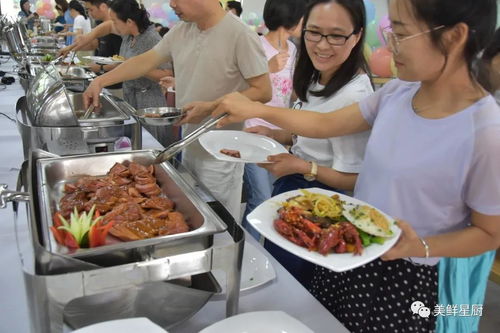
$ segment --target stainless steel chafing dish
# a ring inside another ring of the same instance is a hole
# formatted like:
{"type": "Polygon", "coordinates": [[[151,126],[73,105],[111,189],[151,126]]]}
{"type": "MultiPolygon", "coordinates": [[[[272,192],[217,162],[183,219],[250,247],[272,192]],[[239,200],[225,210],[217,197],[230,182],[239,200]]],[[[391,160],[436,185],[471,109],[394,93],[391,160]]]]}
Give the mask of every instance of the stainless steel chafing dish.
{"type": "Polygon", "coordinates": [[[29,233],[18,233],[18,240],[22,245],[23,235],[29,238],[29,247],[20,245],[26,289],[33,332],[62,332],[63,321],[75,328],[101,321],[128,317],[145,316],[167,329],[178,324],[198,311],[214,293],[220,291],[218,284],[211,274],[212,269],[226,271],[226,314],[230,316],[237,313],[244,234],[242,230],[221,206],[205,203],[185,181],[171,164],[165,163],[155,166],[157,179],[162,189],[177,205],[177,209],[185,214],[194,230],[187,233],[106,246],[70,254],[57,246],[46,234],[46,230],[51,221],[50,215],[56,208],[62,185],[83,173],[94,175],[107,173],[110,165],[127,160],[151,164],[157,152],[147,150],[141,151],[65,157],[58,157],[39,151],[32,152],[29,161],[23,165],[16,192],[7,190],[5,185],[0,185],[0,207],[5,207],[7,202],[14,201],[14,209],[18,228],[17,214],[21,213],[17,201],[28,201],[27,210],[29,233]],[[214,246],[213,239],[218,232],[230,241],[214,246]],[[217,209],[217,215],[210,207],[217,209]],[[28,192],[20,192],[24,188],[28,192]]]}
{"type": "Polygon", "coordinates": [[[46,65],[38,74],[28,90],[27,95],[19,99],[17,105],[17,122],[23,141],[24,154],[27,159],[29,148],[39,148],[60,155],[71,155],[100,152],[109,152],[119,148],[122,144],[133,149],[140,149],[142,145],[142,134],[140,125],[131,115],[132,107],[124,101],[110,95],[102,94],[100,98],[102,107],[94,111],[89,119],[80,119],[84,112],[82,94],[68,91],[66,85],[62,79],[55,65],[46,65]]]}

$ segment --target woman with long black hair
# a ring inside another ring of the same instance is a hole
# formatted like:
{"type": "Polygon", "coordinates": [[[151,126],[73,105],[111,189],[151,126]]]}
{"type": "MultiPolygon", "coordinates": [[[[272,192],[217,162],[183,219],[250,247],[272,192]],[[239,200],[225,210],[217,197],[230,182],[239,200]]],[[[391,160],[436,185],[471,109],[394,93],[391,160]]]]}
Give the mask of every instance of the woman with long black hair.
{"type": "MultiPolygon", "coordinates": [[[[294,108],[325,113],[359,101],[373,93],[367,65],[363,55],[365,23],[365,12],[363,0],[314,0],[309,3],[305,13],[299,54],[293,77],[293,87],[299,99],[294,108]]],[[[247,128],[247,131],[269,136],[286,145],[291,145],[290,154],[269,155],[268,160],[274,163],[260,165],[277,177],[272,192],[272,196],[288,191],[302,188],[317,187],[338,191],[349,190],[361,167],[366,145],[369,135],[369,131],[346,136],[321,139],[315,139],[293,134],[289,130],[273,129],[262,126],[247,128]]],[[[265,248],[304,285],[310,285],[313,265],[293,255],[270,242],[266,241],[265,248]]]]}

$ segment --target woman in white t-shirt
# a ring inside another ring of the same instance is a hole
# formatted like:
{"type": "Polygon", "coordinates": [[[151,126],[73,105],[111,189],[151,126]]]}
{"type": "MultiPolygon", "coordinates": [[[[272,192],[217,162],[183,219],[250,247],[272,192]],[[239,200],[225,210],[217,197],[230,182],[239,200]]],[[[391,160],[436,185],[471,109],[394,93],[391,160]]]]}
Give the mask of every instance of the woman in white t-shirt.
{"type": "Polygon", "coordinates": [[[91,24],[90,20],[85,11],[84,7],[76,0],[72,0],[69,4],[70,15],[74,20],[73,27],[72,31],[64,32],[58,34],[66,36],[76,36],[86,34],[91,31],[91,24]]]}
{"type": "MultiPolygon", "coordinates": [[[[294,104],[296,108],[325,113],[357,102],[373,93],[372,87],[363,53],[365,22],[364,8],[362,0],[333,2],[327,1],[314,1],[309,3],[304,18],[301,46],[293,78],[293,87],[300,100],[294,104]]],[[[313,139],[302,136],[297,136],[288,131],[259,126],[246,129],[247,131],[266,135],[286,145],[292,145],[290,154],[286,153],[267,157],[272,163],[260,165],[278,178],[274,183],[273,196],[284,192],[301,188],[317,187],[339,191],[352,189],[352,183],[360,169],[369,135],[369,131],[346,136],[323,139],[313,139]]],[[[310,280],[311,265],[268,241],[264,247],[302,283],[307,286],[310,280]]]]}

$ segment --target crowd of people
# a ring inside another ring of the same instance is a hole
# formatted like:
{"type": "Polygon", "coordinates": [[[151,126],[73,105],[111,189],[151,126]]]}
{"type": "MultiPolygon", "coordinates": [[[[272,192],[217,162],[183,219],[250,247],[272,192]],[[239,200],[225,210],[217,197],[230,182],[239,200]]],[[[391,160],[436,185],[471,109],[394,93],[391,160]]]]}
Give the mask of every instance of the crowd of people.
{"type": "MultiPolygon", "coordinates": [[[[363,51],[367,21],[364,0],[266,0],[263,15],[268,32],[260,37],[241,20],[242,7],[239,1],[228,1],[225,9],[218,0],[170,0],[170,5],[181,21],[171,29],[150,21],[147,10],[135,0],[84,0],[85,7],[77,1],[56,0],[59,20],[65,27],[57,33],[67,38],[67,46],[61,52],[91,51],[100,56],[120,55],[127,60],[118,65],[91,64],[90,69],[99,74],[84,93],[84,103],[98,105],[102,88],[122,90],[124,99],[135,108],[166,106],[165,89],[175,89],[175,105],[185,111],[185,117],[178,123],[184,136],[197,129],[205,119],[227,113],[227,117],[219,122],[219,128],[242,130],[271,137],[289,148],[289,153],[269,156],[266,164],[244,164],[218,160],[206,152],[197,141],[184,149],[181,160],[239,222],[243,190],[248,200],[241,224],[257,236],[245,218],[256,206],[275,195],[299,188],[317,187],[351,194],[396,218],[403,234],[397,244],[379,259],[347,272],[337,273],[303,260],[267,241],[264,246],[286,268],[351,332],[430,332],[477,332],[478,319],[422,317],[413,315],[409,306],[418,299],[432,309],[438,304],[480,304],[484,298],[487,279],[496,250],[500,245],[500,78],[499,31],[495,31],[497,15],[497,0],[388,0],[391,29],[384,32],[385,40],[394,57],[399,76],[375,91],[363,51]],[[89,17],[98,23],[91,29],[89,17]]],[[[34,19],[26,0],[21,0],[22,16],[28,25],[34,19]]],[[[178,140],[177,133],[168,140],[178,140]]]]}

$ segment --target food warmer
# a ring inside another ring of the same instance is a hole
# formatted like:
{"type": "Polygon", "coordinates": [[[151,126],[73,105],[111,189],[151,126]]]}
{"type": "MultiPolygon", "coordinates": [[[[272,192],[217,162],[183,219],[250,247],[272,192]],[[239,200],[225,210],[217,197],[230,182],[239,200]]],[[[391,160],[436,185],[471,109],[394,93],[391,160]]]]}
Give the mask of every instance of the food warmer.
{"type": "Polygon", "coordinates": [[[149,150],[60,157],[37,150],[31,152],[30,159],[23,164],[16,191],[7,190],[5,185],[0,185],[0,206],[5,207],[7,202],[13,201],[17,241],[21,258],[33,332],[62,332],[64,322],[74,328],[108,320],[132,317],[147,317],[154,322],[167,329],[180,323],[198,311],[214,293],[220,292],[220,286],[212,274],[213,270],[224,271],[226,275],[226,316],[236,315],[238,306],[244,233],[231,216],[217,201],[205,202],[194,188],[186,182],[181,175],[184,171],[181,165],[175,167],[169,163],[155,165],[155,175],[163,193],[175,202],[177,210],[184,214],[191,230],[183,233],[129,242],[119,242],[92,249],[80,249],[73,253],[56,243],[48,229],[52,222],[51,217],[57,207],[65,183],[74,181],[83,175],[103,175],[117,162],[132,161],[146,165],[151,164],[158,152],[149,150]],[[24,220],[22,213],[26,213],[29,233],[21,232],[24,220]],[[26,211],[19,208],[19,201],[26,201],[26,211]]]}
{"type": "Polygon", "coordinates": [[[142,133],[140,125],[131,115],[133,110],[129,104],[122,100],[107,94],[101,94],[100,98],[101,106],[92,112],[89,118],[84,119],[83,94],[68,91],[60,76],[57,68],[53,65],[47,65],[37,75],[25,97],[21,97],[17,103],[17,124],[22,137],[24,155],[27,159],[30,148],[39,148],[58,155],[71,155],[102,152],[110,152],[119,149],[141,149],[142,143],[142,133]]]}

